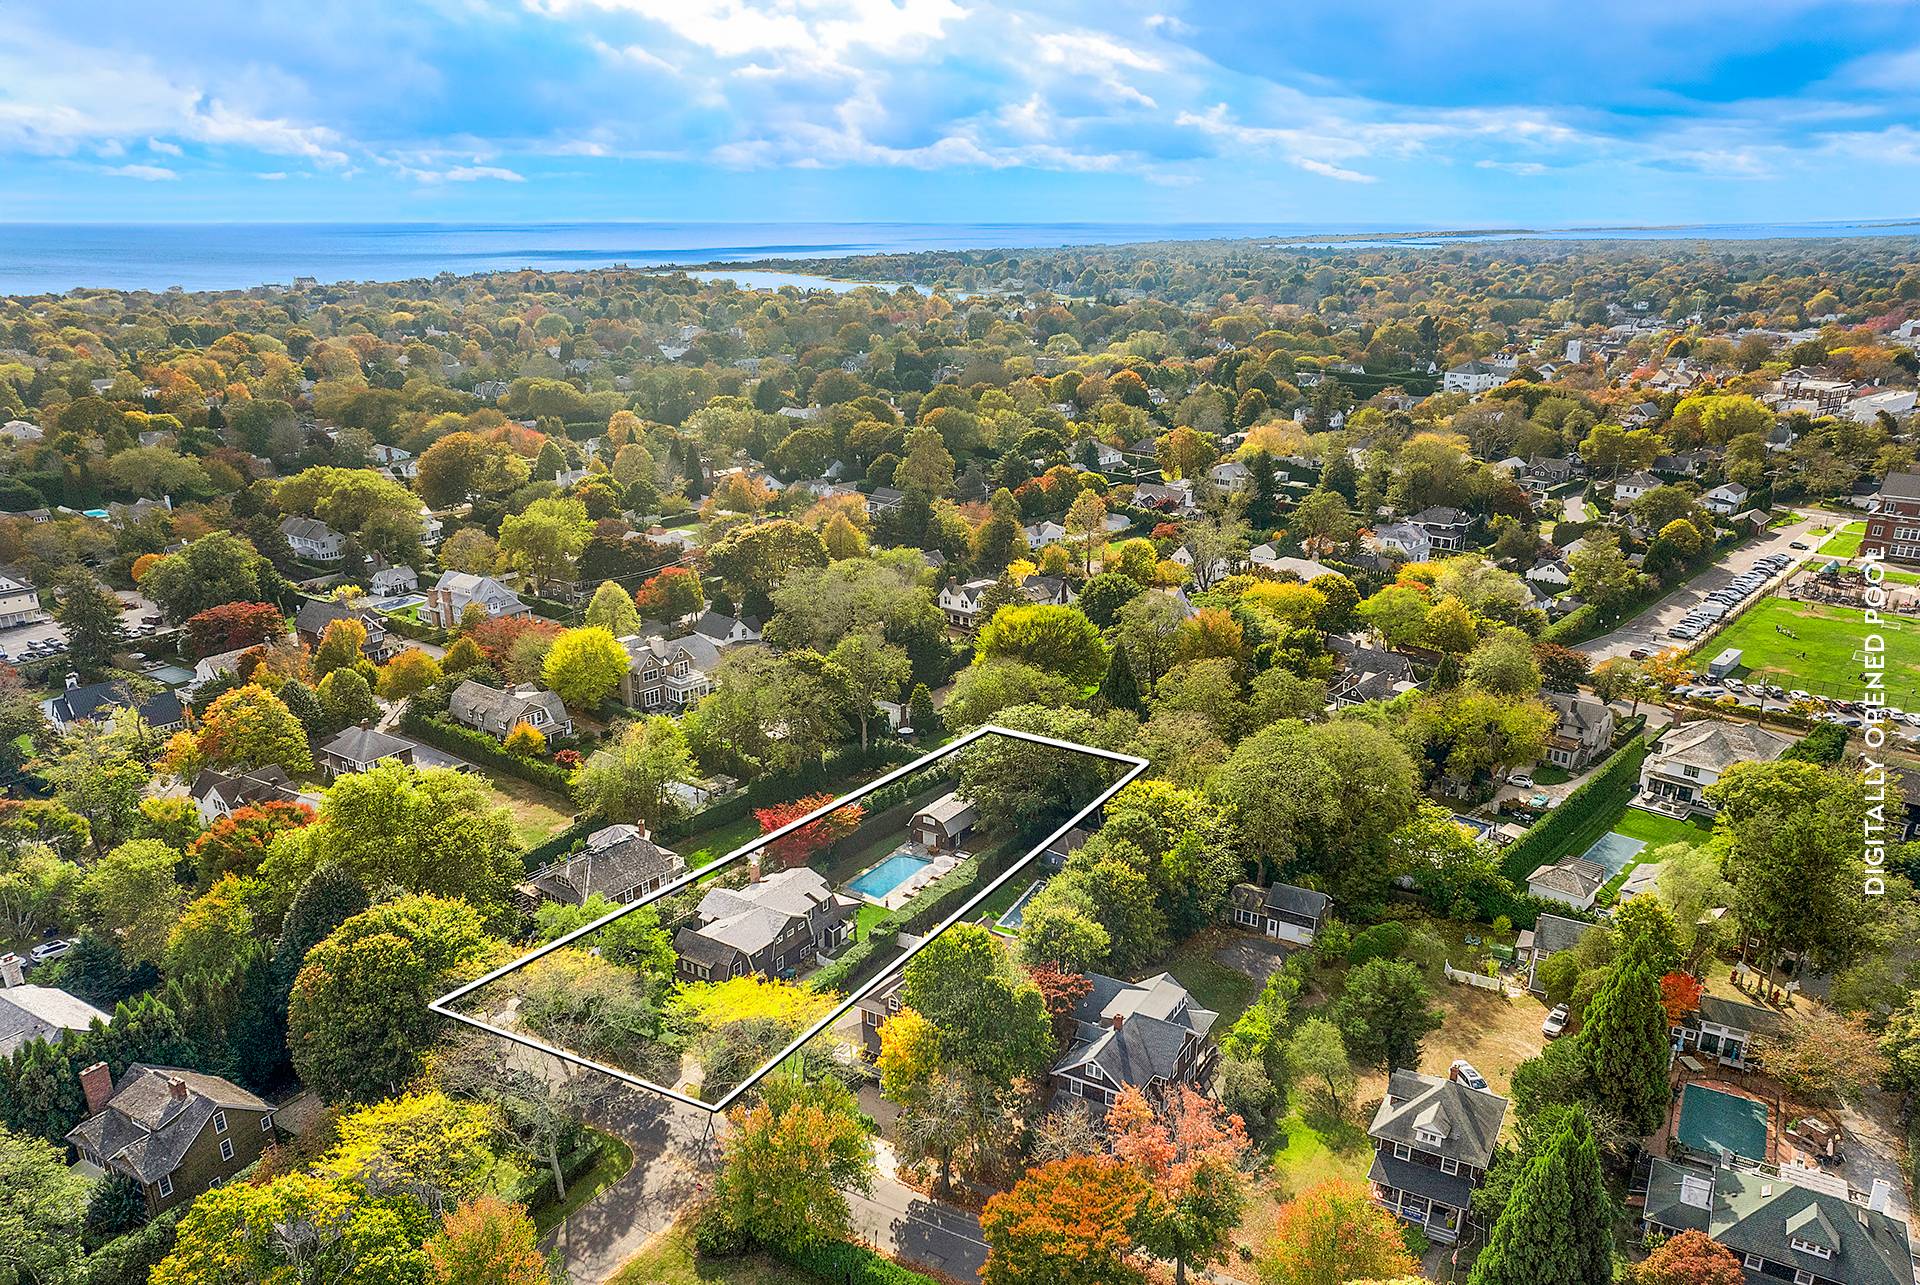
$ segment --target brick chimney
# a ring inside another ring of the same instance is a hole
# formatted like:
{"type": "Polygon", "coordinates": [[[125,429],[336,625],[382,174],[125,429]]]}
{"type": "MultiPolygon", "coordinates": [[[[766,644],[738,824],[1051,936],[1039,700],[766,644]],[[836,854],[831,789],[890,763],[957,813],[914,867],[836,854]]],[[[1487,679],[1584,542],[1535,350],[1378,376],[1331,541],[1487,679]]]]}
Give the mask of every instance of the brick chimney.
{"type": "Polygon", "coordinates": [[[168,1077],[168,1085],[171,1098],[176,1102],[185,1102],[188,1097],[188,1089],[185,1081],[177,1077],[168,1077]]]}
{"type": "Polygon", "coordinates": [[[104,1109],[113,1094],[112,1078],[108,1066],[103,1062],[97,1062],[82,1070],[79,1077],[89,1115],[95,1115],[104,1109]]]}
{"type": "Polygon", "coordinates": [[[756,852],[749,855],[748,864],[749,882],[756,884],[761,882],[763,875],[762,856],[760,852],[756,852]]]}
{"type": "Polygon", "coordinates": [[[1117,1012],[1113,1015],[1112,1024],[1112,1030],[1118,1032],[1123,1028],[1126,1018],[1124,1013],[1117,1012]]]}

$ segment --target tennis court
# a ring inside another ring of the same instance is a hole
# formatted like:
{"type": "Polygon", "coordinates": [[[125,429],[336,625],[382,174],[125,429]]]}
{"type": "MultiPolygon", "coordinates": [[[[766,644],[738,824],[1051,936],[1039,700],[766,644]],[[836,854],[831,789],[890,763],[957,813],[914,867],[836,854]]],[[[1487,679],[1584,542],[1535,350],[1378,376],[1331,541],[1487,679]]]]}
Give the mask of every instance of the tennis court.
{"type": "Polygon", "coordinates": [[[1646,845],[1645,841],[1614,832],[1609,832],[1594,842],[1584,854],[1584,858],[1602,866],[1607,870],[1609,878],[1618,875],[1631,864],[1646,845]]]}

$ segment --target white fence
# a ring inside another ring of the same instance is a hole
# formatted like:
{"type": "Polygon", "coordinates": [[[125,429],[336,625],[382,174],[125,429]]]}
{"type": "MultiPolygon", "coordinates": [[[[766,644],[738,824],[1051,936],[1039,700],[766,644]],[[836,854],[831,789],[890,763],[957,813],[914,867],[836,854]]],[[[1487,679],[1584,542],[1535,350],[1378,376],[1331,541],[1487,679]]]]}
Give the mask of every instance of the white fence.
{"type": "Polygon", "coordinates": [[[1501,979],[1480,973],[1455,970],[1448,961],[1444,966],[1444,973],[1448,980],[1463,983],[1479,989],[1495,992],[1504,992],[1504,985],[1501,979]]]}

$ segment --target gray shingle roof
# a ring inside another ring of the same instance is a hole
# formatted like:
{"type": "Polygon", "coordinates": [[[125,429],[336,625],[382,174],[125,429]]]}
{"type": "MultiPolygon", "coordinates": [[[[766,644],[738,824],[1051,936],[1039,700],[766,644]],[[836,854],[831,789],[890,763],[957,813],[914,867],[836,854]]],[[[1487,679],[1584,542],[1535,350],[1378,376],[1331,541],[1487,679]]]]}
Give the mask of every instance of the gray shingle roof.
{"type": "Polygon", "coordinates": [[[1482,1170],[1489,1165],[1508,1105],[1506,1099],[1448,1080],[1411,1071],[1395,1071],[1390,1077],[1389,1088],[1367,1132],[1377,1140],[1395,1141],[1432,1151],[1482,1170]],[[1417,1128],[1440,1134],[1439,1146],[1415,1137],[1417,1128]]]}
{"type": "Polygon", "coordinates": [[[267,1113],[273,1109],[268,1103],[220,1077],[180,1069],[132,1064],[104,1109],[71,1130],[66,1136],[148,1184],[174,1171],[215,1112],[223,1109],[267,1113]]]}
{"type": "Polygon", "coordinates": [[[86,1031],[95,1020],[105,1024],[111,1020],[109,1015],[59,988],[23,984],[0,990],[0,1056],[10,1055],[22,1045],[37,1040],[56,1038],[64,1031],[86,1031]]]}

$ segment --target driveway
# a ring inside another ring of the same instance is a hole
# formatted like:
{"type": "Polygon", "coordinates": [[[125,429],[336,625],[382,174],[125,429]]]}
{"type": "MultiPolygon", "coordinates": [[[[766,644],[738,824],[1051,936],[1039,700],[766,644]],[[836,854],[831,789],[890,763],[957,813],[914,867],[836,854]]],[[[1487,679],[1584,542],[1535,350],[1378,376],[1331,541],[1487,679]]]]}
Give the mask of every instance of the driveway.
{"type": "MultiPolygon", "coordinates": [[[[1795,523],[1735,550],[1615,630],[1578,647],[1594,662],[1627,655],[1636,648],[1654,652],[1679,645],[1667,632],[1693,608],[1706,600],[1708,595],[1730,583],[1772,553],[1785,553],[1797,563],[1813,556],[1810,550],[1791,550],[1790,545],[1796,541],[1811,545],[1808,534],[1812,526],[1829,519],[1798,512],[1795,523]]],[[[1794,573],[1792,565],[1760,592],[1769,592],[1772,585],[1794,573]]]]}

